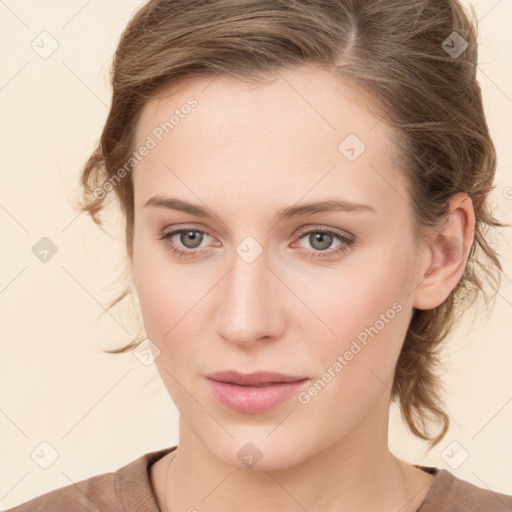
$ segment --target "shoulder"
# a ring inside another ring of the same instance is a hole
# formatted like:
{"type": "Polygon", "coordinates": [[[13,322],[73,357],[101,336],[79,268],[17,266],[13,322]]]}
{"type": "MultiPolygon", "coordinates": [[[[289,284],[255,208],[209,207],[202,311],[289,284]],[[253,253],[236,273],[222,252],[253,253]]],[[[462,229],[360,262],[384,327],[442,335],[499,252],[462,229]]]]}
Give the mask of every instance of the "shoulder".
{"type": "Polygon", "coordinates": [[[102,511],[117,512],[123,512],[127,510],[139,510],[158,511],[158,507],[154,496],[149,474],[149,466],[177,447],[173,447],[147,453],[136,459],[114,472],[103,473],[45,493],[6,511],[7,512],[56,512],[98,512],[102,511]]]}
{"type": "Polygon", "coordinates": [[[467,481],[459,478],[446,469],[429,468],[436,472],[436,477],[432,486],[424,502],[417,512],[440,512],[444,511],[455,512],[481,512],[485,511],[500,512],[512,512],[512,495],[498,492],[478,486],[467,481]]]}
{"type": "Polygon", "coordinates": [[[115,473],[105,473],[48,492],[7,511],[8,512],[40,512],[52,510],[52,512],[77,511],[75,512],[106,510],[106,507],[113,512],[121,511],[123,509],[115,506],[117,502],[115,494],[115,473]]]}

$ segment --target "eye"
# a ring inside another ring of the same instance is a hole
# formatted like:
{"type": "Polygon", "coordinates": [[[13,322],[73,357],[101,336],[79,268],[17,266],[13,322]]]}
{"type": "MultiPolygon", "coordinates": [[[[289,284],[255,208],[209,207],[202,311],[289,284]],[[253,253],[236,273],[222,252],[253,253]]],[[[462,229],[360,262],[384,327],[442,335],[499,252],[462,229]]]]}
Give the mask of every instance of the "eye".
{"type": "Polygon", "coordinates": [[[314,259],[331,257],[348,252],[354,241],[352,238],[330,230],[319,229],[315,229],[300,233],[299,241],[305,239],[313,249],[308,249],[309,257],[314,259]],[[336,239],[339,243],[334,249],[328,250],[336,239]]]}
{"type": "Polygon", "coordinates": [[[196,256],[199,253],[203,253],[197,249],[205,236],[209,236],[206,232],[192,228],[184,228],[182,229],[176,230],[166,233],[164,232],[160,234],[159,239],[164,241],[167,247],[175,254],[186,257],[196,256]],[[178,243],[185,247],[185,250],[175,246],[178,243]],[[177,242],[172,239],[177,236],[177,242]]]}
{"type": "MultiPolygon", "coordinates": [[[[323,258],[327,258],[343,254],[349,251],[354,241],[352,238],[330,230],[320,229],[314,229],[300,233],[299,241],[306,239],[312,248],[310,249],[305,248],[301,245],[308,257],[314,259],[323,258]],[[335,240],[339,242],[334,249],[329,249],[335,240]]],[[[204,231],[189,227],[161,233],[157,238],[163,241],[171,252],[181,257],[190,257],[199,256],[208,250],[200,247],[205,238],[210,236],[204,231]]]]}

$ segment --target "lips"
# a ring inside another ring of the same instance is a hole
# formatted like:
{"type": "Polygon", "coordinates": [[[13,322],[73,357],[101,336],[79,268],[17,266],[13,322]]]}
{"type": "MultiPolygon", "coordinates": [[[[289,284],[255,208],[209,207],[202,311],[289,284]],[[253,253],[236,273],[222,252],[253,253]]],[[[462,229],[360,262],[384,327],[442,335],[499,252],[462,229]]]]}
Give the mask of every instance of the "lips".
{"type": "Polygon", "coordinates": [[[258,372],[244,375],[230,370],[207,375],[210,390],[217,401],[221,404],[240,413],[253,414],[261,414],[287,401],[307,385],[310,379],[306,377],[297,375],[289,375],[273,372],[258,372]]]}
{"type": "Polygon", "coordinates": [[[259,387],[272,384],[295,382],[309,378],[303,375],[288,375],[274,372],[266,371],[255,372],[250,374],[242,374],[233,370],[228,370],[226,371],[217,372],[207,375],[207,378],[220,382],[235,384],[242,386],[246,386],[259,387]]]}

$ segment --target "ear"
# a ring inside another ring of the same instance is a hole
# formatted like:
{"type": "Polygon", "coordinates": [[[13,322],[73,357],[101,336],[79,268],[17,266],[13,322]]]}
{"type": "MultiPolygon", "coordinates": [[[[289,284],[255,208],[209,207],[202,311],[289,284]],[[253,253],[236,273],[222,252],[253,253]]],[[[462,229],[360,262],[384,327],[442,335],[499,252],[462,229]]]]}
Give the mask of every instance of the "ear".
{"type": "Polygon", "coordinates": [[[418,309],[432,309],[442,304],[458,283],[466,267],[468,255],[474,240],[475,215],[471,198],[466,193],[458,193],[451,198],[445,220],[440,228],[436,228],[430,242],[427,243],[427,248],[422,256],[420,265],[419,282],[414,291],[413,298],[413,306],[418,309]]]}

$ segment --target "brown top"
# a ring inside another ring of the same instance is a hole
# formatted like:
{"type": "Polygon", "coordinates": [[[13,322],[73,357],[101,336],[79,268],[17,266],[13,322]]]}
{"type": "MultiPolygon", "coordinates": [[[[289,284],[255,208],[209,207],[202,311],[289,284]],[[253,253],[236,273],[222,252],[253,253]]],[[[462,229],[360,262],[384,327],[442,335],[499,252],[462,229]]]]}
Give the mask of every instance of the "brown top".
{"type": "MultiPolygon", "coordinates": [[[[117,512],[161,512],[156,501],[151,485],[149,469],[152,464],[178,447],[177,446],[147,453],[114,472],[101,474],[49,492],[5,512],[96,512],[100,511],[117,512]]],[[[456,477],[447,470],[416,465],[420,469],[436,476],[427,496],[417,512],[512,512],[512,496],[481,488],[456,477]]]]}

